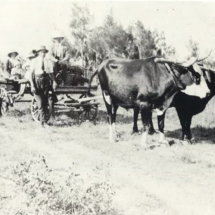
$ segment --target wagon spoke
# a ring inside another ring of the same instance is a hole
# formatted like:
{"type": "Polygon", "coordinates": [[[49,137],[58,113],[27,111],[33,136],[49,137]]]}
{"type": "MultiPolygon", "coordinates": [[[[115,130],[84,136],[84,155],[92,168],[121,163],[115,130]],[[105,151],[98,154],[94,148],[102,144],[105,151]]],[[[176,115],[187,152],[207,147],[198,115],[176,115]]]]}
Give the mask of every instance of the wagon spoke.
{"type": "Polygon", "coordinates": [[[87,111],[87,115],[88,119],[87,117],[88,121],[90,118],[90,111],[87,111]]]}
{"type": "Polygon", "coordinates": [[[88,112],[93,116],[94,116],[94,113],[91,111],[88,112]]]}

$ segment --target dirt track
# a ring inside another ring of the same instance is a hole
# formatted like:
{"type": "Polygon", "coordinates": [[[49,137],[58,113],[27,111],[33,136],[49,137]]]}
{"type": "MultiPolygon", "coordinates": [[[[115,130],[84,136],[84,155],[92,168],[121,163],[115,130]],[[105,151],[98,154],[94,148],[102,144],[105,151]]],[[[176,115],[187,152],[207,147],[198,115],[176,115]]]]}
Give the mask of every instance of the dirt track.
{"type": "MultiPolygon", "coordinates": [[[[123,117],[119,117],[120,123],[117,124],[117,129],[120,135],[120,142],[111,145],[108,141],[107,123],[103,114],[99,116],[101,119],[96,126],[91,123],[84,123],[79,126],[75,125],[69,126],[68,118],[62,115],[59,120],[63,126],[54,126],[49,128],[43,129],[33,122],[29,122],[30,116],[21,110],[21,112],[13,111],[6,117],[1,119],[0,128],[1,132],[0,149],[0,169],[4,177],[5,169],[19,161],[26,160],[39,155],[43,155],[50,166],[55,169],[65,169],[68,167],[75,166],[77,172],[83,175],[88,173],[95,174],[94,169],[99,169],[99,175],[95,175],[113,183],[116,193],[114,197],[114,201],[115,207],[120,215],[146,215],[150,214],[186,215],[211,215],[215,214],[215,154],[214,145],[203,142],[192,146],[186,145],[182,145],[180,140],[172,139],[175,143],[170,148],[162,147],[156,147],[151,150],[144,151],[139,144],[140,135],[135,136],[131,136],[130,133],[132,126],[130,115],[123,117]]],[[[179,128],[178,122],[173,124],[167,120],[167,128],[169,131],[179,128]]],[[[154,145],[158,137],[150,138],[149,144],[154,145]]],[[[70,124],[74,121],[70,120],[70,124]]]]}

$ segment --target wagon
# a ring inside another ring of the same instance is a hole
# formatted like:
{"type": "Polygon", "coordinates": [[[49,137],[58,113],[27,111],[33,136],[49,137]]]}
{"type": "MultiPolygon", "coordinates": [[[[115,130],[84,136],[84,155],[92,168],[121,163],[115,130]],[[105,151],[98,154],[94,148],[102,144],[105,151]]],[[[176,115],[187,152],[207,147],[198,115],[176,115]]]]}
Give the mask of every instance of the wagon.
{"type": "MultiPolygon", "coordinates": [[[[73,85],[71,81],[74,76],[74,72],[68,72],[65,77],[66,82],[62,84],[62,78],[58,73],[56,76],[56,80],[59,86],[54,90],[55,94],[59,97],[57,102],[53,102],[53,91],[50,90],[47,108],[46,118],[47,122],[55,113],[78,112],[78,118],[81,122],[87,120],[91,121],[96,119],[98,111],[99,102],[95,101],[96,97],[91,96],[87,95],[89,84],[83,83],[73,85]],[[75,93],[76,97],[74,98],[75,93]]],[[[36,101],[33,96],[31,92],[30,85],[27,80],[8,80],[0,80],[0,114],[4,116],[11,106],[18,102],[30,102],[30,106],[32,118],[36,121],[39,121],[39,113],[36,101]],[[31,95],[31,100],[24,100],[24,95],[27,94],[31,95]]],[[[84,77],[87,81],[87,72],[82,68],[78,66],[73,66],[73,71],[81,70],[84,71],[85,76],[84,77]]],[[[96,91],[99,85],[96,84],[91,86],[91,91],[96,91]]]]}

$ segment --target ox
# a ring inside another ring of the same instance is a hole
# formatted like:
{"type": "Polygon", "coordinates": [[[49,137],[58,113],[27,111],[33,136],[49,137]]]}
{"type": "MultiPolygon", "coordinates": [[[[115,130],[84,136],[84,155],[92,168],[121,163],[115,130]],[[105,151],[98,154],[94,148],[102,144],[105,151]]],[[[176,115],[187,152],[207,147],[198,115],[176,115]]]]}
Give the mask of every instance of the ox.
{"type": "MultiPolygon", "coordinates": [[[[197,114],[202,112],[205,108],[207,104],[210,100],[215,94],[215,71],[201,67],[204,75],[204,77],[209,88],[211,93],[208,97],[202,98],[196,96],[188,95],[184,92],[180,92],[176,94],[170,107],[175,107],[176,110],[179,118],[182,129],[182,140],[185,140],[192,144],[192,136],[190,128],[191,126],[192,117],[197,114]]],[[[163,115],[158,117],[158,123],[159,131],[163,131],[164,130],[164,126],[165,112],[163,115]]],[[[153,124],[151,124],[152,129],[153,131],[153,124]]]]}
{"type": "Polygon", "coordinates": [[[165,112],[172,102],[174,95],[180,90],[184,89],[195,81],[200,83],[201,75],[193,69],[192,65],[196,62],[197,59],[192,59],[184,63],[179,63],[156,57],[149,57],[151,58],[140,60],[110,59],[103,62],[91,78],[91,82],[94,76],[98,74],[99,81],[101,86],[103,98],[107,109],[109,125],[109,141],[113,142],[117,141],[117,135],[115,125],[116,115],[118,107],[120,106],[127,109],[131,108],[140,110],[143,126],[143,133],[141,143],[145,148],[147,141],[147,135],[150,130],[152,111],[154,109],[161,113],[165,112]]]}

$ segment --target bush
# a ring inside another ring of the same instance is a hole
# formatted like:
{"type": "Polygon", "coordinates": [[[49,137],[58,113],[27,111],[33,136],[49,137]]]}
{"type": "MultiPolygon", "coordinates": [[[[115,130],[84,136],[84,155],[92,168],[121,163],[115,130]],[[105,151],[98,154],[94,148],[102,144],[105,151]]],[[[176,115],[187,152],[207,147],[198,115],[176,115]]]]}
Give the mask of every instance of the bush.
{"type": "Polygon", "coordinates": [[[107,182],[92,182],[90,175],[85,179],[79,174],[74,173],[71,169],[67,172],[63,174],[53,170],[48,167],[44,158],[37,160],[32,160],[29,162],[23,162],[14,167],[13,172],[15,183],[22,189],[23,193],[21,205],[19,203],[19,211],[14,214],[27,215],[31,214],[38,215],[64,215],[68,214],[79,215],[103,215],[114,212],[112,204],[112,197],[114,194],[112,186],[107,182]]]}

